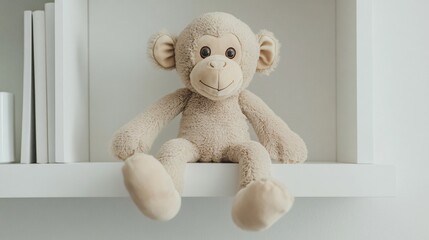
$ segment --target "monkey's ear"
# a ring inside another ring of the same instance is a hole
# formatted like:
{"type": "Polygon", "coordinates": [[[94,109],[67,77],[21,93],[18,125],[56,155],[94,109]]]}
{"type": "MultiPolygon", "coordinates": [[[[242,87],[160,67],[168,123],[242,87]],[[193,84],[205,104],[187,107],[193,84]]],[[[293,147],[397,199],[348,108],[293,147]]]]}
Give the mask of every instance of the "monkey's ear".
{"type": "Polygon", "coordinates": [[[164,32],[159,32],[161,33],[154,34],[149,41],[148,48],[148,54],[154,61],[157,65],[164,69],[171,69],[175,68],[175,48],[176,38],[164,32]]]}
{"type": "Polygon", "coordinates": [[[274,70],[278,63],[279,59],[279,54],[280,44],[274,36],[274,34],[270,32],[265,30],[261,30],[259,34],[257,34],[257,38],[259,42],[259,58],[257,64],[257,71],[262,73],[268,75],[274,70]]]}

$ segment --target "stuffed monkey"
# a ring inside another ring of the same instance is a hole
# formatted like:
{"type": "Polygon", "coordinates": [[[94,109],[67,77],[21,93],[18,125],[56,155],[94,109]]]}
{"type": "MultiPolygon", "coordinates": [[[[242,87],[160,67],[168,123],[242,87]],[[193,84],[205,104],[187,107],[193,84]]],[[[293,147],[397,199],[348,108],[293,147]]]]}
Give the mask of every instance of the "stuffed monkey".
{"type": "Polygon", "coordinates": [[[164,69],[176,69],[186,87],[165,96],[116,132],[112,141],[112,152],[120,159],[124,160],[123,174],[126,187],[133,201],[143,213],[150,218],[158,220],[168,220],[174,217],[180,209],[186,163],[193,162],[221,162],[228,161],[239,164],[240,178],[240,189],[233,200],[232,217],[237,226],[246,230],[260,230],[268,228],[290,209],[293,203],[293,197],[284,186],[270,176],[271,158],[286,163],[301,163],[308,157],[305,142],[258,97],[246,89],[256,71],[267,75],[277,66],[280,44],[271,32],[263,31],[255,35],[247,25],[230,14],[215,12],[205,14],[195,19],[176,37],[166,33],[157,33],[150,39],[149,54],[157,65],[164,69]],[[180,113],[182,114],[180,128],[177,138],[167,141],[161,148],[156,158],[148,154],[154,140],[163,127],[180,113]],[[248,120],[257,134],[259,142],[251,141],[248,129],[248,120]]]}

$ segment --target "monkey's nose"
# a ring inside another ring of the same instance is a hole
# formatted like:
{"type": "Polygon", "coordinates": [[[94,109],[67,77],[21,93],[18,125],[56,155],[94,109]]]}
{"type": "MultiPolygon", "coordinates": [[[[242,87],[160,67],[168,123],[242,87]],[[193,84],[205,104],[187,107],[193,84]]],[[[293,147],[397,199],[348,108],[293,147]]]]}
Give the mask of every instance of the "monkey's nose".
{"type": "Polygon", "coordinates": [[[216,60],[214,60],[210,62],[209,65],[213,68],[218,70],[224,68],[226,66],[226,62],[224,61],[216,60]]]}

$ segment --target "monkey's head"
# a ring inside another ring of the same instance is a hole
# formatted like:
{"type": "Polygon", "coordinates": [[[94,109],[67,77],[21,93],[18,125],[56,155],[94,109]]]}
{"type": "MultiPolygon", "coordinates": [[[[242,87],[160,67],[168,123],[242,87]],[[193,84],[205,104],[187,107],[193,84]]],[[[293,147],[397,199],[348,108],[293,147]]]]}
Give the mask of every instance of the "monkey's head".
{"type": "Polygon", "coordinates": [[[228,13],[213,12],[205,14],[193,20],[182,32],[177,38],[165,33],[154,34],[150,42],[149,53],[157,65],[165,69],[172,69],[176,68],[187,88],[212,100],[221,100],[238,93],[248,86],[256,71],[267,75],[276,67],[278,60],[279,44],[273,34],[267,31],[263,31],[255,35],[247,25],[228,13]]]}

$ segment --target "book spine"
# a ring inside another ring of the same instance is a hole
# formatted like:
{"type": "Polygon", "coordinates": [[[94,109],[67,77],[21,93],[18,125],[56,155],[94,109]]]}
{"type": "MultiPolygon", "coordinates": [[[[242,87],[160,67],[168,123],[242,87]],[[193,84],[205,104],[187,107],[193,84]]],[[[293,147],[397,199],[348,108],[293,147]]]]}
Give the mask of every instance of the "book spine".
{"type": "Polygon", "coordinates": [[[35,142],[34,109],[34,83],[33,60],[33,40],[32,11],[24,11],[24,48],[23,81],[23,98],[22,121],[21,155],[21,163],[36,163],[35,148],[35,142]]]}
{"type": "Polygon", "coordinates": [[[55,65],[55,162],[59,162],[63,161],[64,157],[64,121],[63,117],[64,113],[63,88],[63,63],[64,65],[63,56],[64,49],[63,28],[64,24],[63,17],[63,0],[55,0],[55,65]]]}
{"type": "Polygon", "coordinates": [[[49,163],[55,163],[55,31],[55,26],[54,21],[55,17],[54,8],[54,3],[45,3],[45,17],[46,49],[46,68],[47,90],[47,111],[48,117],[47,121],[48,129],[48,159],[49,163]]]}
{"type": "Polygon", "coordinates": [[[71,1],[63,0],[55,0],[55,109],[55,152],[55,163],[85,162],[89,162],[89,80],[88,57],[88,0],[75,0],[71,1]]]}
{"type": "Polygon", "coordinates": [[[0,92],[0,163],[10,163],[15,162],[14,139],[14,94],[7,92],[0,92]]]}
{"type": "Polygon", "coordinates": [[[45,16],[44,11],[33,11],[34,49],[34,62],[35,84],[35,110],[36,132],[36,155],[37,163],[48,163],[48,147],[47,124],[47,92],[46,69],[45,30],[45,16]]]}

